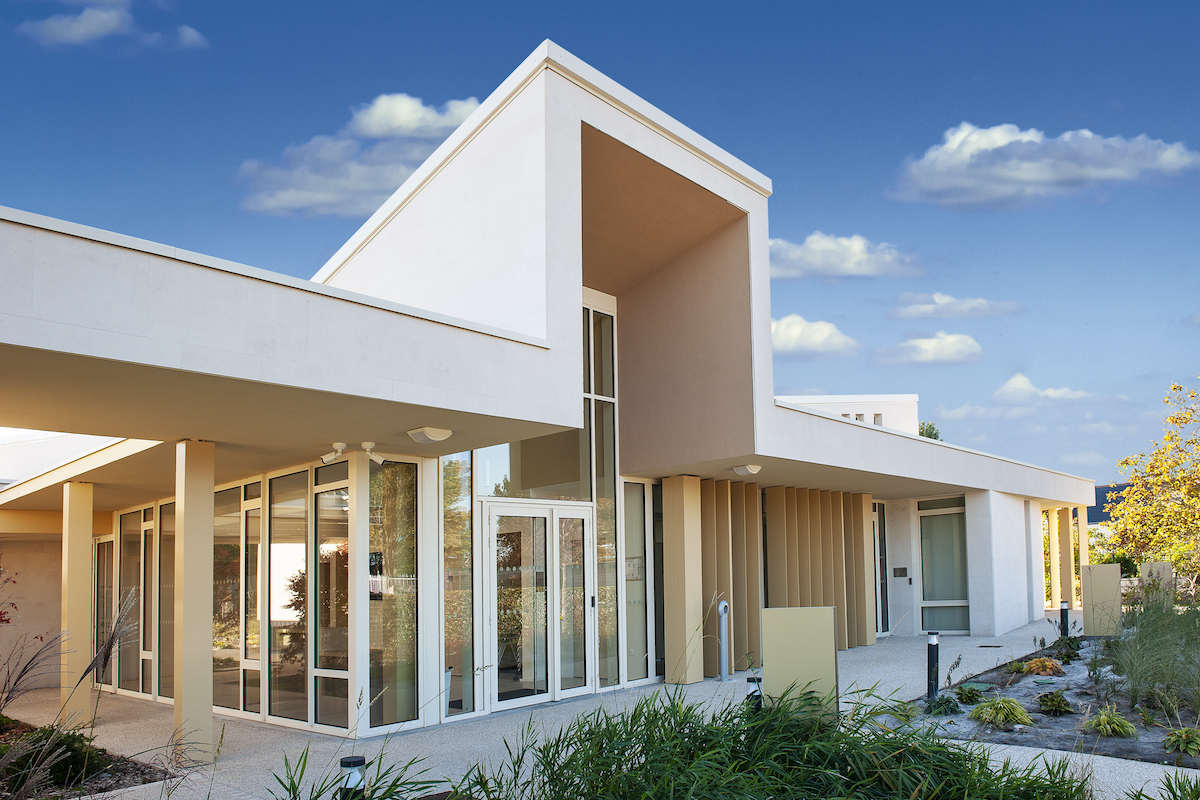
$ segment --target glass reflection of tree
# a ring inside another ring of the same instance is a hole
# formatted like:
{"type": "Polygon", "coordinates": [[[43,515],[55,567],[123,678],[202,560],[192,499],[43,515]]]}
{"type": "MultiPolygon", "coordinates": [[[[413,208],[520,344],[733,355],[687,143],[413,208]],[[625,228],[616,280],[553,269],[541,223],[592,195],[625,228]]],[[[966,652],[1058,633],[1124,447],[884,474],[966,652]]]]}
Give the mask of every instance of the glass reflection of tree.
{"type": "Polygon", "coordinates": [[[380,698],[372,704],[371,721],[373,725],[387,724],[415,718],[416,714],[416,569],[416,468],[414,464],[390,462],[381,467],[372,464],[370,480],[370,549],[380,563],[382,574],[371,577],[377,583],[372,589],[370,607],[372,677],[372,696],[380,698]]]}
{"type": "MultiPolygon", "coordinates": [[[[214,547],[213,650],[238,652],[240,643],[240,562],[238,545],[217,543],[214,547]]],[[[220,657],[216,666],[227,667],[236,665],[236,659],[228,657],[220,657]]]]}
{"type": "MultiPolygon", "coordinates": [[[[456,673],[459,680],[466,681],[473,672],[473,594],[471,464],[469,454],[442,459],[444,562],[444,628],[446,667],[456,673]]],[[[465,692],[460,688],[456,693],[459,706],[466,706],[465,692]]],[[[473,708],[461,707],[461,711],[471,711],[473,708]]]]}
{"type": "Polygon", "coordinates": [[[618,682],[619,659],[617,581],[616,510],[615,499],[610,496],[600,496],[596,504],[597,526],[597,611],[598,615],[600,680],[602,686],[612,685],[618,682]]]}
{"type": "Polygon", "coordinates": [[[305,569],[301,569],[287,579],[287,601],[284,605],[285,608],[296,612],[296,619],[288,625],[281,627],[279,633],[282,644],[279,659],[280,663],[289,663],[304,664],[306,659],[307,589],[307,574],[305,569]]]}

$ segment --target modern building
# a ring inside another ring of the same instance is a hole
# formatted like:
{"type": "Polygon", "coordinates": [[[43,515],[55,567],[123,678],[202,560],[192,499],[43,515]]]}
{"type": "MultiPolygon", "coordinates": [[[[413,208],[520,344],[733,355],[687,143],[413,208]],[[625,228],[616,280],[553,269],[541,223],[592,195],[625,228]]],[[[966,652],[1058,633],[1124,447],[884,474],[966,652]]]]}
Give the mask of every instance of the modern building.
{"type": "MultiPolygon", "coordinates": [[[[735,666],[757,664],[763,606],[836,606],[840,647],[870,646],[880,634],[915,634],[928,629],[996,636],[1044,615],[1043,514],[1067,519],[1061,562],[1071,564],[1070,511],[1093,503],[1092,481],[916,436],[916,397],[776,398],[773,393],[766,177],[549,41],[518,68],[309,282],[18,210],[0,210],[0,425],[113,438],[75,459],[0,489],[0,532],[5,566],[23,575],[23,626],[71,629],[75,652],[62,655],[69,686],[119,614],[127,621],[115,660],[98,681],[104,689],[174,705],[177,723],[203,743],[215,712],[312,730],[369,736],[653,681],[695,682],[717,672],[715,602],[729,600],[735,666]]],[[[69,709],[87,701],[62,690],[69,709]]]]}

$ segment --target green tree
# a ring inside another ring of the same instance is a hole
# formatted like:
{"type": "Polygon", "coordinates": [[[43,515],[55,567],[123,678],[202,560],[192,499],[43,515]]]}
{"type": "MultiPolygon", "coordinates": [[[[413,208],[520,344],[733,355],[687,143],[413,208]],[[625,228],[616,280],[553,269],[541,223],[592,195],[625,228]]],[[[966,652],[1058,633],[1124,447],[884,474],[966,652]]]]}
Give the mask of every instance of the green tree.
{"type": "Polygon", "coordinates": [[[933,421],[920,421],[918,431],[920,436],[936,440],[941,440],[939,429],[933,421]]]}
{"type": "Polygon", "coordinates": [[[1119,494],[1109,495],[1120,499],[1106,504],[1114,536],[1109,543],[1112,549],[1120,548],[1138,561],[1171,561],[1179,573],[1193,575],[1200,572],[1200,554],[1196,540],[1200,532],[1200,398],[1197,391],[1173,383],[1163,402],[1171,408],[1164,422],[1163,440],[1154,442],[1149,454],[1139,454],[1122,459],[1118,465],[1128,477],[1128,487],[1119,494]]]}

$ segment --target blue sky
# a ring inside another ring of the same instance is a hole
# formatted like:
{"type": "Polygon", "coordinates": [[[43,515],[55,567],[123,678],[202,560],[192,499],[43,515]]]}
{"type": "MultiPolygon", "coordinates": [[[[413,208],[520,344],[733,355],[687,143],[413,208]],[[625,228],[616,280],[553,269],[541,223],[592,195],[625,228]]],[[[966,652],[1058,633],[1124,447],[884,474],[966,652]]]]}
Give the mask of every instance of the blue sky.
{"type": "Polygon", "coordinates": [[[922,418],[936,421],[948,441],[1108,481],[1119,457],[1143,450],[1160,434],[1164,395],[1172,381],[1200,384],[1200,55],[1200,4],[728,3],[210,3],[125,0],[0,0],[0,97],[0,203],[308,278],[360,224],[370,209],[544,38],[550,38],[774,179],[771,214],[777,393],[918,393],[922,418]]]}

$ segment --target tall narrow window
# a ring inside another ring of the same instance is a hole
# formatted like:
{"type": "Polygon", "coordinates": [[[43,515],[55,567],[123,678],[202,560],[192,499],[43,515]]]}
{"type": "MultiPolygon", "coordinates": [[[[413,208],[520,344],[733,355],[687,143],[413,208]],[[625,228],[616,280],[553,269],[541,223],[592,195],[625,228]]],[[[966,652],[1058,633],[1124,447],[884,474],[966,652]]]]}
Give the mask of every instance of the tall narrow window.
{"type": "Polygon", "coordinates": [[[158,671],[160,697],[174,698],[174,610],[175,566],[175,503],[161,505],[159,517],[160,548],[159,559],[158,671]]]}
{"type": "MultiPolygon", "coordinates": [[[[114,546],[113,541],[97,542],[95,554],[95,630],[94,653],[98,650],[105,637],[111,633],[113,622],[114,588],[114,546]]],[[[112,663],[106,663],[103,672],[97,677],[100,683],[112,686],[112,663]]]]}
{"type": "Polygon", "coordinates": [[[377,727],[417,718],[417,466],[411,463],[387,462],[382,467],[372,462],[370,468],[369,595],[371,727],[377,727]]]}
{"type": "Polygon", "coordinates": [[[655,654],[655,676],[665,676],[665,603],[664,580],[664,531],[662,489],[661,484],[655,484],[652,488],[652,511],[654,583],[655,654]]]}
{"type": "Polygon", "coordinates": [[[608,397],[615,397],[615,382],[613,317],[593,310],[593,393],[608,397]]]}
{"type": "Polygon", "coordinates": [[[922,571],[922,594],[921,625],[924,630],[965,631],[970,629],[968,600],[965,513],[920,516],[922,571]]]}
{"type": "Polygon", "coordinates": [[[639,483],[624,483],[624,496],[625,584],[626,588],[627,676],[630,681],[649,677],[647,622],[646,561],[646,517],[645,486],[639,483]]]}
{"type": "Polygon", "coordinates": [[[219,707],[237,709],[241,707],[240,669],[241,565],[241,486],[214,493],[213,549],[212,646],[213,670],[213,704],[219,707]]]}
{"type": "MultiPolygon", "coordinates": [[[[348,668],[348,602],[349,598],[348,517],[348,490],[343,488],[321,492],[316,495],[317,526],[316,531],[317,565],[316,608],[316,668],[344,673],[348,668]]],[[[337,675],[316,675],[316,723],[346,728],[349,720],[348,678],[337,675]]]]}
{"type": "Polygon", "coordinates": [[[244,587],[245,596],[244,643],[245,660],[260,660],[260,626],[258,589],[261,534],[261,509],[252,509],[245,512],[246,537],[245,572],[244,587]]]}
{"type": "Polygon", "coordinates": [[[141,640],[142,598],[141,594],[142,566],[142,511],[120,515],[120,604],[132,602],[125,632],[121,637],[119,644],[118,671],[118,688],[137,692],[141,691],[141,640]]]}
{"type": "Polygon", "coordinates": [[[472,485],[471,454],[467,452],[441,458],[443,510],[444,568],[444,629],[446,684],[443,689],[446,693],[445,704],[446,714],[453,715],[474,711],[474,668],[475,660],[473,579],[474,575],[472,521],[472,485]]]}
{"type": "Polygon", "coordinates": [[[597,591],[599,650],[598,666],[600,687],[615,685],[619,682],[619,615],[617,584],[617,543],[615,429],[615,405],[609,402],[596,401],[596,494],[597,591]]]}
{"type": "Polygon", "coordinates": [[[309,486],[308,475],[307,471],[275,478],[270,480],[269,583],[269,643],[270,673],[268,687],[268,710],[271,715],[303,721],[308,720],[307,653],[307,518],[309,486]]]}

